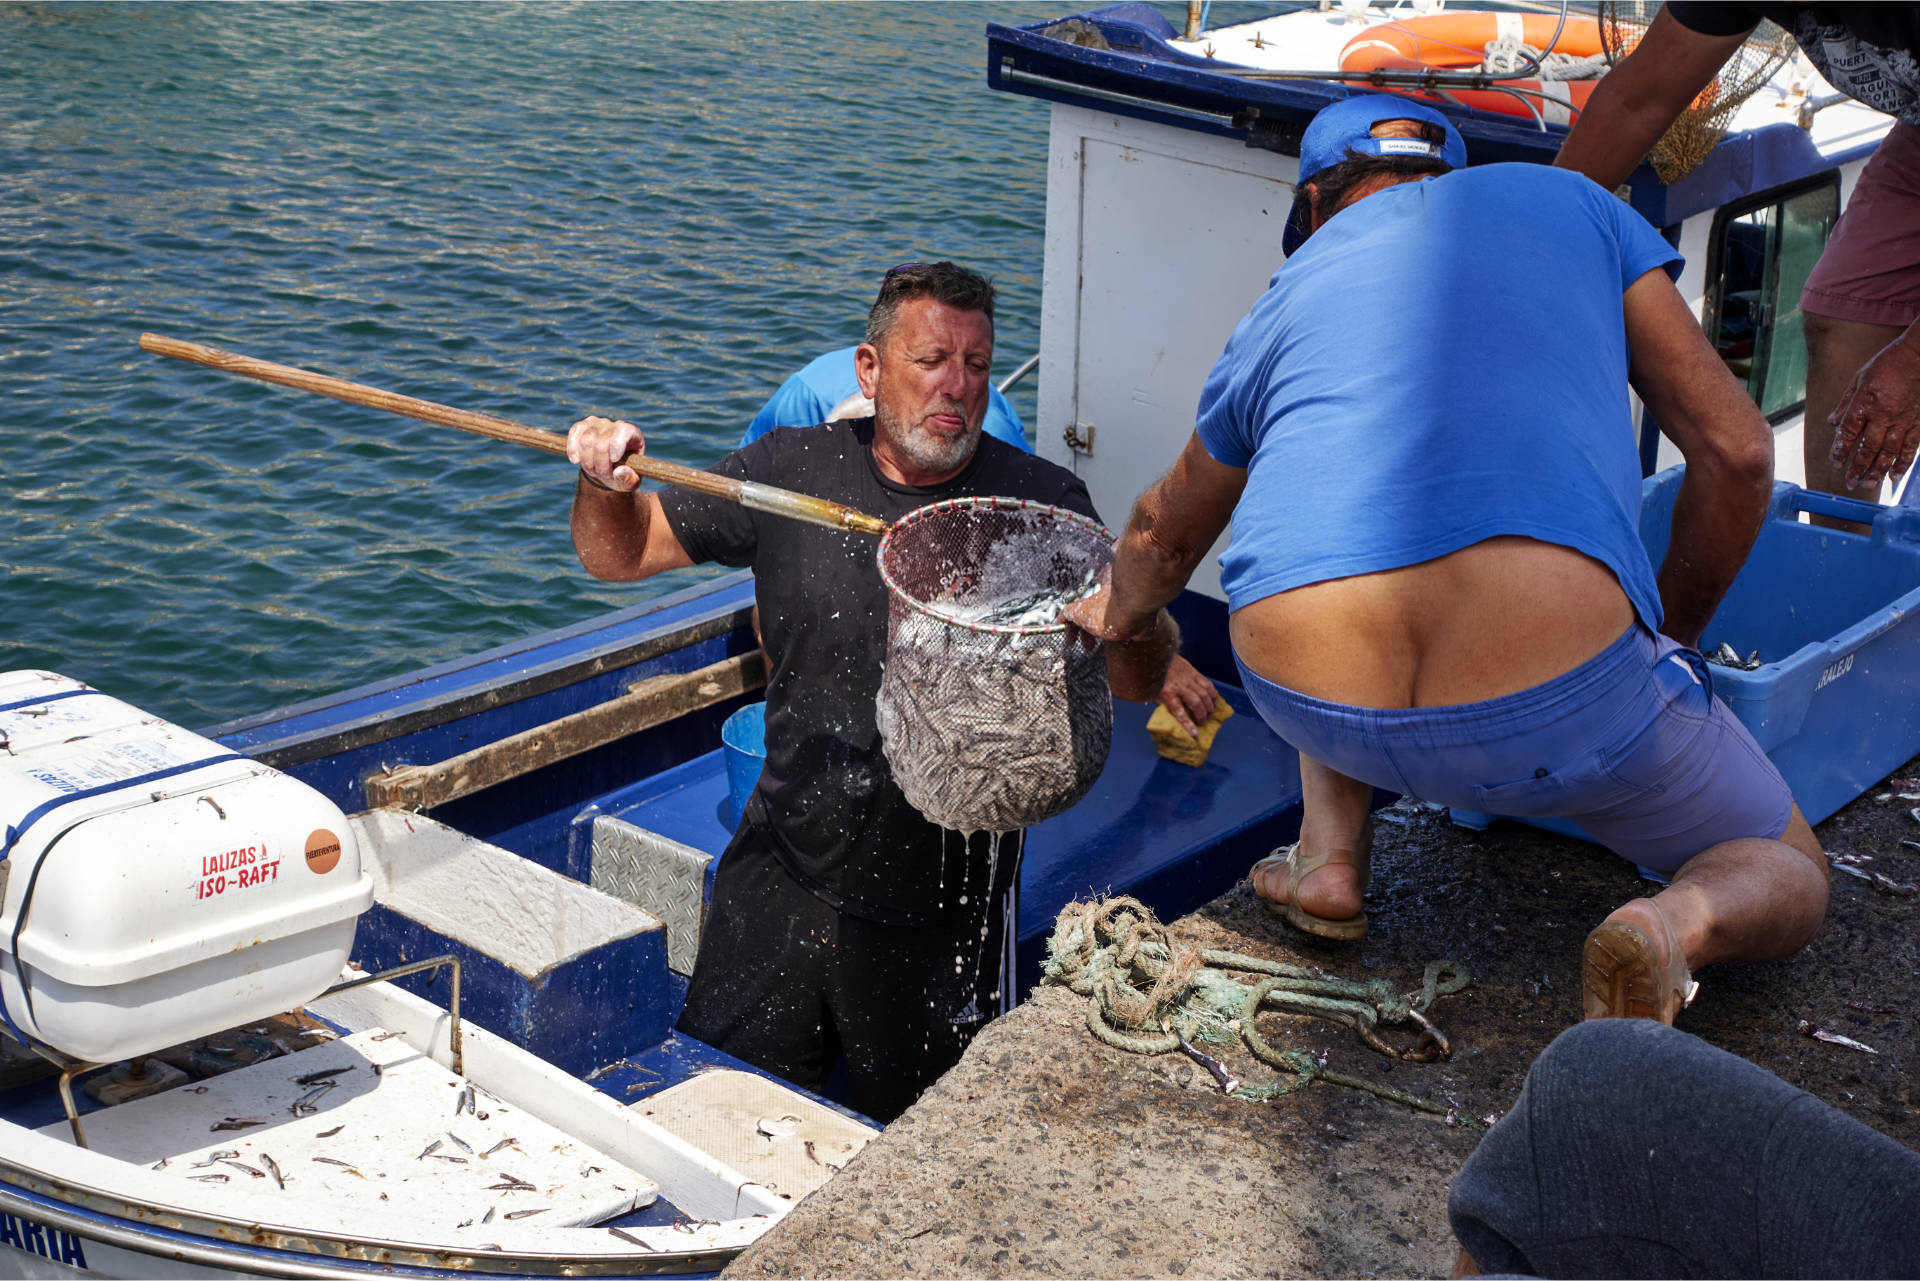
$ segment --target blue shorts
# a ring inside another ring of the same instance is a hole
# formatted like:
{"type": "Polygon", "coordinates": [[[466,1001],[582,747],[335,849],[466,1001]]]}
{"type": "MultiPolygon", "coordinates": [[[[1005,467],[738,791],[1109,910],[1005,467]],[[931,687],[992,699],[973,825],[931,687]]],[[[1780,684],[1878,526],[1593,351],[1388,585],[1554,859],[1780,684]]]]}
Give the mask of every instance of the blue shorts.
{"type": "Polygon", "coordinates": [[[1635,624],[1598,656],[1552,680],[1501,698],[1467,704],[1403,710],[1355,707],[1313,699],[1267,681],[1240,664],[1245,690],[1265,721],[1297,751],[1351,778],[1452,808],[1520,818],[1556,817],[1576,821],[1592,838],[1643,867],[1668,874],[1710,846],[1735,838],[1780,838],[1789,824],[1793,804],[1788,785],[1745,728],[1711,691],[1709,669],[1698,652],[1635,624]]]}

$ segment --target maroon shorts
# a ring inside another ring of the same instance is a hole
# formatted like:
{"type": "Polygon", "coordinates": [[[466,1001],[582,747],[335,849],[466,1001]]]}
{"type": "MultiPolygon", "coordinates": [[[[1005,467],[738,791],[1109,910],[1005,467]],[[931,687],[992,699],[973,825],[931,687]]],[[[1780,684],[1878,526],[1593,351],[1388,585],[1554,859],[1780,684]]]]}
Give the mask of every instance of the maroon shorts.
{"type": "Polygon", "coordinates": [[[1920,130],[1903,122],[1894,124],[1864,168],[1823,253],[1807,281],[1799,303],[1803,311],[1841,320],[1904,327],[1920,316],[1920,130]]]}

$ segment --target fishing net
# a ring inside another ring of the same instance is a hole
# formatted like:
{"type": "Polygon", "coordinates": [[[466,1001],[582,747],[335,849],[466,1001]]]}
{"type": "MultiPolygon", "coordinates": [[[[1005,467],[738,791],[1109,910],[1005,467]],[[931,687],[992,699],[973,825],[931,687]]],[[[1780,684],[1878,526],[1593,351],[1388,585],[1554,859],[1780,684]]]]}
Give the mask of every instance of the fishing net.
{"type": "MultiPolygon", "coordinates": [[[[1763,21],[1653,147],[1648,157],[1662,183],[1673,184],[1697,168],[1718,143],[1733,112],[1794,54],[1792,36],[1772,21],[1763,21]]],[[[1643,0],[1606,0],[1598,6],[1601,42],[1610,65],[1616,65],[1641,41],[1661,5],[1643,0]]]]}
{"type": "Polygon", "coordinates": [[[1016,499],[977,497],[945,501],[915,511],[895,523],[879,545],[879,570],[890,591],[889,641],[876,717],[891,770],[910,803],[935,824],[961,831],[1014,831],[1067,810],[1085,794],[1104,767],[1111,741],[1112,713],[1103,645],[1057,620],[1066,603],[1088,590],[1111,557],[1111,536],[1098,523],[1070,511],[1016,499]]]}

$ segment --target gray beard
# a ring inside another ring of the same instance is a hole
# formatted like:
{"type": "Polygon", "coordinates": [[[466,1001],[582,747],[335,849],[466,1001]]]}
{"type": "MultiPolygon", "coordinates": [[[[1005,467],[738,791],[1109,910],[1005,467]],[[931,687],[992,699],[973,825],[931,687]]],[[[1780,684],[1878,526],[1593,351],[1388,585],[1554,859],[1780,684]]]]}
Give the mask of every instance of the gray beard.
{"type": "Polygon", "coordinates": [[[915,467],[928,472],[945,472],[961,466],[972,454],[977,446],[981,429],[976,426],[950,444],[938,441],[927,432],[903,426],[893,414],[876,404],[875,411],[876,429],[884,433],[895,449],[915,467]]]}

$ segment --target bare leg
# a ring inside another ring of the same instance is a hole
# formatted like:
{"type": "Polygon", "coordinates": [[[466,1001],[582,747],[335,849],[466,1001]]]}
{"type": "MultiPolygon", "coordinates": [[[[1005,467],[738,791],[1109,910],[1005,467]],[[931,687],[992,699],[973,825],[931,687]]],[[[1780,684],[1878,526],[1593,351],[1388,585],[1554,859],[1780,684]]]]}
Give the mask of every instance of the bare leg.
{"type": "MultiPolygon", "coordinates": [[[[1335,860],[1309,874],[1301,883],[1300,910],[1336,921],[1351,917],[1362,911],[1362,895],[1354,862],[1371,843],[1368,821],[1374,787],[1348,777],[1300,753],[1300,767],[1303,789],[1302,851],[1309,853],[1329,852],[1335,860]]],[[[1256,869],[1251,878],[1256,895],[1278,903],[1287,903],[1287,868],[1270,865],[1256,869]]]]}
{"type": "MultiPolygon", "coordinates": [[[[1651,900],[1665,916],[1692,972],[1720,960],[1767,961],[1791,955],[1810,939],[1823,920],[1828,898],[1827,858],[1796,805],[1788,829],[1779,841],[1756,838],[1733,840],[1710,847],[1681,866],[1670,887],[1651,900]]],[[[1665,933],[1647,900],[1635,900],[1614,911],[1607,919],[1630,921],[1654,942],[1656,961],[1666,963],[1665,933]]]]}
{"type": "MultiPolygon", "coordinates": [[[[1848,488],[1844,470],[1828,461],[1835,431],[1828,418],[1858,371],[1886,346],[1904,332],[1900,327],[1837,319],[1809,312],[1803,314],[1808,363],[1803,449],[1806,488],[1871,501],[1879,500],[1879,485],[1848,488]]],[[[1812,516],[1813,523],[1864,533],[1865,527],[1855,522],[1812,516]]]]}

